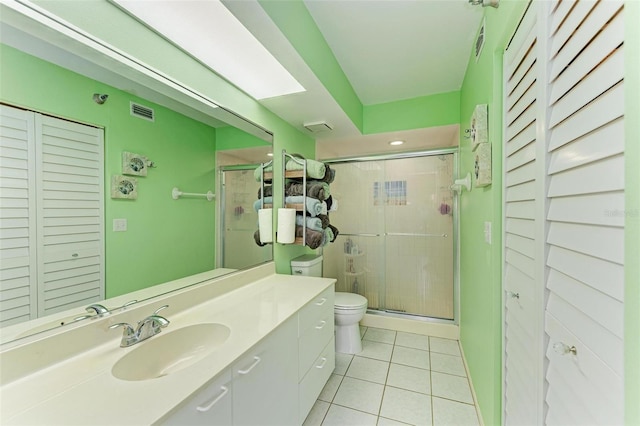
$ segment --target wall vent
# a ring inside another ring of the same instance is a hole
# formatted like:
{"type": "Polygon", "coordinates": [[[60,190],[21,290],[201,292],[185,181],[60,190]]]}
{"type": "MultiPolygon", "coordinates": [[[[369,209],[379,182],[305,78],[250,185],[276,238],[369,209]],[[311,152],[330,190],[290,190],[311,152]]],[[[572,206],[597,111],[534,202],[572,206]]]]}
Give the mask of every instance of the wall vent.
{"type": "Polygon", "coordinates": [[[485,21],[483,20],[482,24],[478,33],[477,39],[476,39],[474,47],[475,58],[476,62],[477,62],[482,50],[484,44],[485,38],[485,21]]]}
{"type": "Polygon", "coordinates": [[[154,110],[151,108],[132,102],[130,102],[130,112],[132,116],[134,116],[151,121],[154,121],[154,110]]]}

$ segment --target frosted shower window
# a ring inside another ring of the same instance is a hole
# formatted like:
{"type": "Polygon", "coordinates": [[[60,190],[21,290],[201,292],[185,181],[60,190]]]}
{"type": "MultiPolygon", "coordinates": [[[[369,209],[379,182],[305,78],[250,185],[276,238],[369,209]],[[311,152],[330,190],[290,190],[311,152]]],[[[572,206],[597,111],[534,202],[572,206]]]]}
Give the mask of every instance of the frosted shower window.
{"type": "Polygon", "coordinates": [[[387,160],[340,163],[332,164],[336,171],[336,178],[332,185],[332,195],[339,201],[340,209],[331,213],[331,221],[341,230],[338,243],[324,249],[324,276],[338,278],[336,290],[359,293],[367,298],[370,309],[439,318],[454,319],[453,195],[449,187],[453,180],[453,154],[387,160]],[[359,247],[355,253],[346,253],[343,246],[351,239],[350,245],[359,247]]]}

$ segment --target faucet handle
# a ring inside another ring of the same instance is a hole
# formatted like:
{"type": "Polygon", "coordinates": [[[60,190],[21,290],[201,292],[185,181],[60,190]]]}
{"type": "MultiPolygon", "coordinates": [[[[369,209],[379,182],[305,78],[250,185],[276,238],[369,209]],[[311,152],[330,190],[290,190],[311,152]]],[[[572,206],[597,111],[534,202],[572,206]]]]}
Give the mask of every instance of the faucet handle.
{"type": "Polygon", "coordinates": [[[122,322],[120,323],[116,323],[110,326],[109,325],[109,329],[114,329],[121,326],[125,329],[123,331],[123,335],[125,335],[130,336],[135,335],[135,331],[131,325],[127,323],[122,322]]]}
{"type": "Polygon", "coordinates": [[[136,299],[129,301],[125,303],[121,306],[119,308],[124,310],[125,309],[129,306],[134,304],[138,302],[138,300],[136,299]]]}
{"type": "Polygon", "coordinates": [[[109,329],[114,329],[121,326],[123,327],[123,333],[120,345],[122,347],[127,347],[132,345],[136,343],[138,339],[136,332],[132,327],[132,326],[127,323],[121,322],[122,323],[117,323],[110,326],[109,325],[109,329]]]}
{"type": "Polygon", "coordinates": [[[102,305],[98,304],[93,304],[89,306],[85,309],[85,310],[90,313],[94,313],[98,316],[102,316],[107,315],[111,312],[110,311],[102,305]]]}
{"type": "Polygon", "coordinates": [[[159,312],[164,309],[169,307],[169,305],[164,305],[160,307],[151,315],[157,315],[158,313],[159,312]]]}

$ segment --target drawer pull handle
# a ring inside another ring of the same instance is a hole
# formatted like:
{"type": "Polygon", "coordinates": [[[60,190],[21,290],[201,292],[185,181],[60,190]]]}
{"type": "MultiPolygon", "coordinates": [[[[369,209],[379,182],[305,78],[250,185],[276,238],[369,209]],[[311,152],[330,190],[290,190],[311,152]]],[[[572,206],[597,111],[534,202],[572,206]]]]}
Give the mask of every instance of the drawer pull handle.
{"type": "Polygon", "coordinates": [[[326,322],[327,321],[323,320],[319,323],[319,325],[315,327],[315,328],[319,330],[323,328],[326,324],[326,322]]]}
{"type": "Polygon", "coordinates": [[[519,299],[520,296],[519,293],[511,292],[512,291],[507,291],[507,296],[511,298],[519,299]]]}
{"type": "Polygon", "coordinates": [[[196,410],[200,412],[205,412],[209,411],[212,407],[228,393],[229,389],[225,386],[221,386],[221,388],[222,392],[210,402],[203,406],[198,406],[197,405],[196,410]]]}
{"type": "Polygon", "coordinates": [[[322,361],[320,365],[316,365],[316,368],[320,369],[324,368],[325,365],[327,361],[327,359],[328,358],[324,357],[323,356],[322,361]]]}
{"type": "Polygon", "coordinates": [[[253,368],[254,368],[261,362],[261,358],[257,356],[254,356],[254,362],[247,368],[243,370],[238,370],[238,373],[244,375],[245,375],[251,372],[253,368]]]}
{"type": "Polygon", "coordinates": [[[317,306],[322,306],[327,300],[326,298],[322,298],[321,301],[316,303],[317,306]]]}
{"type": "Polygon", "coordinates": [[[575,356],[577,356],[577,348],[574,346],[569,346],[562,342],[558,342],[553,345],[553,350],[557,353],[561,355],[566,355],[570,353],[571,354],[575,356]]]}

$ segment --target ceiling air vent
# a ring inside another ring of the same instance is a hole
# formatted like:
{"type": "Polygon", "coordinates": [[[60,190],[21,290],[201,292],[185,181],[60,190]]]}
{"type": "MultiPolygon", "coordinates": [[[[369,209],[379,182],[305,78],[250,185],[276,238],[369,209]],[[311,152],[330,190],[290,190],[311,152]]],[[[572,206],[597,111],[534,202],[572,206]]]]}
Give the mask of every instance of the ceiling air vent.
{"type": "Polygon", "coordinates": [[[325,122],[316,122],[312,123],[304,123],[303,126],[308,130],[311,132],[315,133],[319,132],[332,130],[332,126],[325,122]]]}
{"type": "Polygon", "coordinates": [[[151,121],[154,121],[154,109],[132,102],[130,102],[130,112],[132,116],[134,116],[151,121]]]}
{"type": "Polygon", "coordinates": [[[485,21],[483,20],[482,24],[478,33],[477,39],[476,39],[474,47],[475,58],[476,62],[477,62],[482,50],[484,44],[485,38],[485,21]]]}

